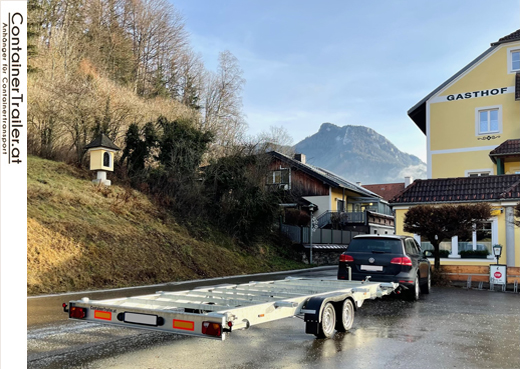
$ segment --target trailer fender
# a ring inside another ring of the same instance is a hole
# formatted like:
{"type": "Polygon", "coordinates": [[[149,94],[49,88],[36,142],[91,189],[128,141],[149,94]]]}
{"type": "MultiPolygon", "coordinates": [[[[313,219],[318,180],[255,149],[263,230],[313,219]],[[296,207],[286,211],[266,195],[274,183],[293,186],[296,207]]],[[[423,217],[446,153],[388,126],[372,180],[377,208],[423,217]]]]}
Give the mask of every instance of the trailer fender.
{"type": "Polygon", "coordinates": [[[319,334],[319,327],[321,320],[322,312],[324,307],[328,302],[332,302],[336,310],[337,308],[337,304],[341,302],[350,297],[350,294],[340,294],[334,295],[320,296],[312,297],[307,300],[302,307],[302,311],[304,312],[304,319],[306,326],[305,333],[315,335],[319,334]]]}

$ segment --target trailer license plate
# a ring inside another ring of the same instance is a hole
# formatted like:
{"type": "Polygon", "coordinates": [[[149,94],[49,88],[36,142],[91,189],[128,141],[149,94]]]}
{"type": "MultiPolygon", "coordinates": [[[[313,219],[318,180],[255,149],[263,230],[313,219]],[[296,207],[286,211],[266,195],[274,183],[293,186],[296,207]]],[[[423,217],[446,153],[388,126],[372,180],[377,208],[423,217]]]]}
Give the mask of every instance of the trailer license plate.
{"type": "Polygon", "coordinates": [[[142,325],[157,326],[157,320],[158,316],[156,315],[139,314],[135,313],[130,313],[126,312],[124,317],[124,321],[128,323],[138,324],[142,325]]]}
{"type": "Polygon", "coordinates": [[[370,271],[382,271],[383,269],[383,267],[381,266],[365,265],[361,265],[360,268],[361,270],[370,271]]]}

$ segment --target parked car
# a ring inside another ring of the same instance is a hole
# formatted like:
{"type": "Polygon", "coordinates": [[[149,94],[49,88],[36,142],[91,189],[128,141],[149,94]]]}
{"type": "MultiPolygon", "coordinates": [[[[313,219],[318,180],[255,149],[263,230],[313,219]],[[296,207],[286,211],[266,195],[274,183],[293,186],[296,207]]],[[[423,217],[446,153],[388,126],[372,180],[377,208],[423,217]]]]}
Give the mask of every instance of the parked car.
{"type": "Polygon", "coordinates": [[[366,280],[369,276],[371,281],[386,282],[395,282],[400,284],[400,290],[409,300],[418,300],[421,293],[429,294],[431,286],[431,269],[429,261],[414,238],[406,236],[384,235],[360,235],[353,238],[346,251],[340,255],[338,274],[338,279],[349,279],[349,272],[352,280],[366,280]]]}

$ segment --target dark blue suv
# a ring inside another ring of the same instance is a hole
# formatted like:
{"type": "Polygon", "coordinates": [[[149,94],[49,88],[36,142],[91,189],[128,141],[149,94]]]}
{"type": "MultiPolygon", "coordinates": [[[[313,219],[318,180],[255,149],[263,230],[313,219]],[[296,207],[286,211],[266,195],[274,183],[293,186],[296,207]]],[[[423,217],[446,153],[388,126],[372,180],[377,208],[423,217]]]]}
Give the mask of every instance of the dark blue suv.
{"type": "Polygon", "coordinates": [[[353,238],[347,249],[340,257],[338,273],[338,279],[349,279],[349,273],[352,280],[364,280],[370,276],[371,281],[399,283],[404,295],[411,300],[418,300],[421,293],[429,294],[431,286],[431,269],[429,261],[414,238],[406,236],[382,235],[361,235],[353,238]]]}

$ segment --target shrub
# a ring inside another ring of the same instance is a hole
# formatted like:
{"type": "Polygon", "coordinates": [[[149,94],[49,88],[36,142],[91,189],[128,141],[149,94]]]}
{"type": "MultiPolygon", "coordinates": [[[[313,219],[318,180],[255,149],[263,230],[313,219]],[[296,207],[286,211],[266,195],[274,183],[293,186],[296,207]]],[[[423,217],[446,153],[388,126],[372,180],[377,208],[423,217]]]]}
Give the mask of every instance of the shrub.
{"type": "Polygon", "coordinates": [[[464,250],[459,252],[462,258],[485,258],[490,254],[488,250],[464,250]]]}
{"type": "Polygon", "coordinates": [[[439,250],[439,254],[441,258],[448,258],[450,253],[450,251],[448,250],[439,250]]]}

